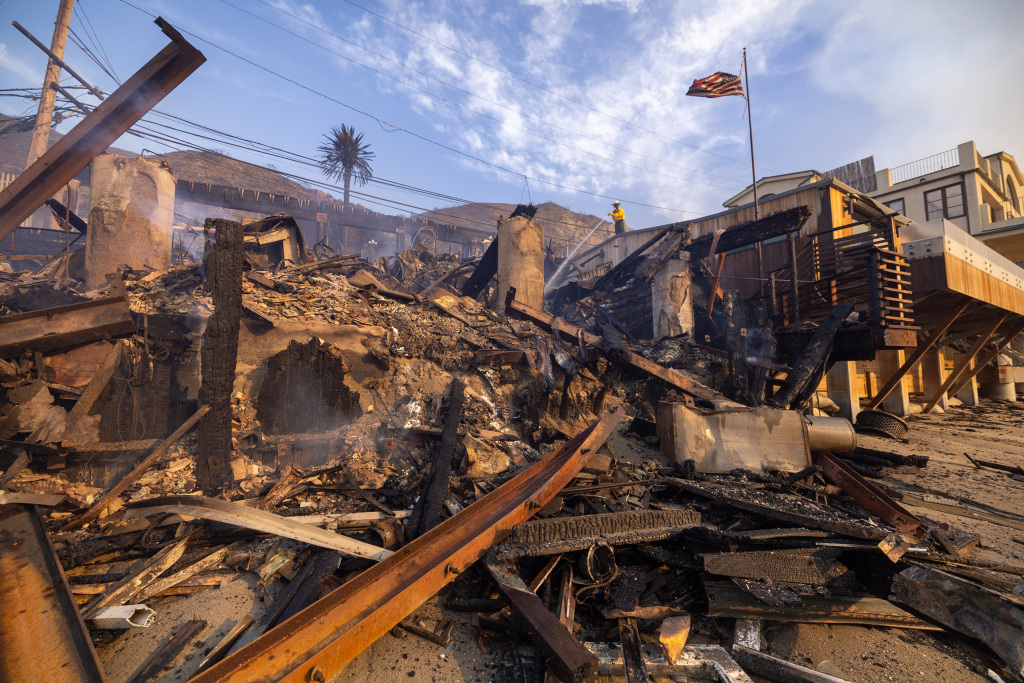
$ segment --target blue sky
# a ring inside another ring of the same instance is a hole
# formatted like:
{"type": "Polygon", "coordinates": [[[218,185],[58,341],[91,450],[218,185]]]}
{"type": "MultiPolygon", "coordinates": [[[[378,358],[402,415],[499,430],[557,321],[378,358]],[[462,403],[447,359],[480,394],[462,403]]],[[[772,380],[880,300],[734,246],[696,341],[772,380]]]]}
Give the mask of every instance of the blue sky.
{"type": "MultiPolygon", "coordinates": [[[[129,0],[135,5],[220,47],[189,37],[209,60],[159,106],[160,111],[303,155],[314,156],[323,133],[342,122],[357,127],[377,155],[372,167],[379,178],[457,198],[485,202],[554,201],[576,211],[604,216],[612,199],[622,200],[631,227],[643,227],[715,212],[750,181],[749,150],[742,98],[701,99],[683,97],[692,80],[719,70],[737,73],[744,45],[749,54],[758,176],[808,169],[825,170],[873,154],[879,168],[907,163],[974,139],[983,155],[1001,150],[1024,156],[1024,128],[1021,124],[1024,4],[1018,1],[836,2],[829,1],[643,2],[639,0],[528,0],[523,2],[340,0],[301,3],[287,0],[129,0]],[[244,59],[308,87],[292,84],[244,59]]],[[[72,27],[84,41],[90,25],[120,79],[128,77],[168,42],[149,16],[120,0],[78,0],[72,27]]],[[[40,84],[46,58],[9,24],[15,19],[48,44],[58,0],[1,0],[0,13],[0,88],[22,88],[40,84]]],[[[429,209],[451,204],[438,197],[375,183],[359,190],[387,200],[429,209]]],[[[185,135],[196,143],[300,175],[323,179],[313,168],[185,135]]],[[[65,60],[107,93],[117,85],[72,42],[65,60]]],[[[29,102],[3,97],[0,111],[14,115],[35,109],[29,102]]],[[[117,146],[166,152],[167,147],[125,136],[117,146]]],[[[364,197],[356,200],[390,214],[400,211],[364,197]]],[[[153,123],[173,123],[152,115],[153,123]]]]}

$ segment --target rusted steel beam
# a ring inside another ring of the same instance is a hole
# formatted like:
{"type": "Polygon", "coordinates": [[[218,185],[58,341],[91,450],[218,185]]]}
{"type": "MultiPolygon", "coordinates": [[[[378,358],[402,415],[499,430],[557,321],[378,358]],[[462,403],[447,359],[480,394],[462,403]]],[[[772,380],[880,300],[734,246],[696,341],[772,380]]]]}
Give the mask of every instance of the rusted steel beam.
{"type": "Polygon", "coordinates": [[[846,464],[831,454],[822,451],[812,453],[812,462],[822,468],[823,474],[856,502],[863,507],[895,527],[901,532],[913,534],[918,537],[923,537],[925,528],[920,520],[872,483],[865,479],[846,464]]]}
{"type": "Polygon", "coordinates": [[[101,153],[204,62],[206,57],[188,42],[161,17],[155,21],[172,42],[101,103],[66,135],[23,172],[6,188],[0,192],[0,239],[4,238],[88,165],[95,156],[101,153]]]}
{"type": "Polygon", "coordinates": [[[506,536],[513,526],[530,518],[576,475],[622,419],[623,411],[615,405],[597,423],[487,496],[426,533],[230,657],[193,679],[191,683],[208,683],[331,680],[352,659],[483,556],[489,548],[506,536]]]}
{"type": "Polygon", "coordinates": [[[15,683],[35,681],[102,682],[106,680],[62,568],[55,555],[40,514],[35,506],[12,505],[0,507],[0,593],[3,597],[0,607],[0,680],[15,683]]]}

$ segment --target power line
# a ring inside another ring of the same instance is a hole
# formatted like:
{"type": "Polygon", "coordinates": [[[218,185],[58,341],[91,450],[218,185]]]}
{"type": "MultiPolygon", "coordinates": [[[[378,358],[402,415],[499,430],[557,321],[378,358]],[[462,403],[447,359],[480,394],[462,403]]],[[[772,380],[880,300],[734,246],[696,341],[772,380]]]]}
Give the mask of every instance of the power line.
{"type": "Polygon", "coordinates": [[[84,18],[88,28],[91,32],[99,51],[102,55],[111,74],[114,81],[120,84],[121,82],[117,75],[112,63],[103,46],[86,12],[84,5],[84,0],[78,0],[77,8],[80,9],[81,13],[84,18]]]}
{"type": "MultiPolygon", "coordinates": [[[[192,154],[203,152],[215,157],[203,159],[237,172],[236,168],[230,166],[217,158],[239,162],[267,170],[271,170],[256,164],[235,159],[209,148],[202,147],[188,141],[136,124],[128,132],[135,136],[163,144],[178,152],[192,154]],[[187,149],[183,149],[175,145],[184,145],[187,149]]],[[[454,219],[476,223],[490,227],[490,222],[449,214],[445,212],[374,195],[350,189],[350,194],[365,198],[371,203],[401,210],[410,208],[454,219]]],[[[378,182],[388,187],[422,194],[465,204],[476,203],[469,200],[445,195],[388,180],[373,178],[370,182],[378,182]]],[[[311,185],[342,191],[342,186],[275,169],[276,174],[311,185]]],[[[199,135],[163,124],[149,121],[152,125],[173,130],[187,134],[257,152],[261,150],[243,147],[237,143],[199,135]]],[[[171,118],[177,119],[194,126],[220,132],[213,129],[170,114],[163,114],[171,118]]],[[[549,219],[545,222],[578,228],[581,224],[549,219]]],[[[278,155],[272,155],[297,163],[301,163],[318,168],[320,164],[299,161],[278,155]]],[[[226,133],[226,136],[255,144],[263,144],[226,133]]],[[[280,150],[299,158],[309,158],[299,154],[280,150]]],[[[251,178],[256,178],[252,173],[241,173],[251,178]]]]}
{"type": "MultiPolygon", "coordinates": [[[[342,0],[350,5],[426,40],[506,75],[525,84],[548,93],[593,112],[664,139],[716,157],[742,164],[747,166],[747,161],[742,161],[707,150],[681,140],[667,136],[640,125],[600,110],[592,106],[535,83],[503,68],[492,64],[435,39],[349,0],[342,0]]],[[[269,4],[264,0],[258,0],[264,4],[269,4]]],[[[763,170],[774,170],[762,166],[763,170]]]]}
{"type": "MultiPolygon", "coordinates": [[[[329,101],[373,120],[386,132],[402,132],[428,143],[509,174],[561,189],[580,193],[599,198],[612,199],[612,196],[592,192],[529,176],[525,174],[499,165],[440,142],[431,139],[404,128],[397,127],[370,113],[353,106],[242,56],[180,27],[176,27],[177,30],[259,69],[329,101]]],[[[675,212],[702,216],[707,214],[668,207],[664,207],[631,200],[623,199],[621,203],[675,212]]],[[[125,0],[119,1],[152,18],[157,16],[125,0]]]]}
{"type": "MultiPolygon", "coordinates": [[[[219,0],[224,4],[266,23],[271,26],[325,51],[377,74],[475,115],[491,120],[499,124],[538,138],[547,142],[565,147],[603,160],[676,180],[723,189],[734,189],[697,180],[673,176],[604,156],[548,137],[471,108],[356,60],[287,29],[226,0],[219,0]]],[[[610,148],[622,152],[687,171],[721,179],[739,185],[740,181],[689,168],[611,144],[607,142],[549,122],[525,112],[513,108],[437,78],[420,70],[408,66],[392,58],[369,49],[281,9],[259,0],[280,12],[343,42],[448,87],[523,117],[610,148]]]]}

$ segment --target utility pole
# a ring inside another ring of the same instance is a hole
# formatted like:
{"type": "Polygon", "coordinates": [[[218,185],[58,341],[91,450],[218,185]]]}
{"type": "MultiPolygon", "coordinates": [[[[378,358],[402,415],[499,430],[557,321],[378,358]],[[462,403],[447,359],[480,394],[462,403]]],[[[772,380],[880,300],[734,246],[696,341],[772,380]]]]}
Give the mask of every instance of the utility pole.
{"type": "MultiPolygon", "coordinates": [[[[27,160],[26,167],[32,164],[46,151],[53,115],[56,93],[50,84],[59,84],[61,66],[51,58],[48,63],[45,75],[27,160]]],[[[61,0],[58,12],[51,44],[51,50],[59,59],[63,59],[74,4],[74,0],[61,0]]]]}

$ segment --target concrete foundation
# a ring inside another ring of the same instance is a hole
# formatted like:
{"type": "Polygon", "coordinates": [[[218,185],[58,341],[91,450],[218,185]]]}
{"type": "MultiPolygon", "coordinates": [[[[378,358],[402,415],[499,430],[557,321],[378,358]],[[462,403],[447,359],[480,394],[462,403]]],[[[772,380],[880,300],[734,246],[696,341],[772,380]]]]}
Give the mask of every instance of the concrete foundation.
{"type": "Polygon", "coordinates": [[[675,336],[693,331],[694,324],[689,263],[688,259],[673,259],[666,262],[663,268],[655,274],[652,284],[652,303],[654,340],[675,336]]]}
{"type": "MultiPolygon", "coordinates": [[[[979,404],[979,399],[978,386],[976,378],[971,378],[960,391],[956,394],[956,398],[960,400],[963,405],[973,406],[979,404]]],[[[962,360],[963,354],[957,354],[955,357],[955,362],[958,363],[962,360]]],[[[976,359],[973,359],[969,365],[968,370],[973,369],[976,359]]]]}
{"type": "Polygon", "coordinates": [[[1017,394],[1015,384],[1011,382],[999,383],[1001,382],[994,382],[990,383],[980,383],[979,390],[980,395],[986,398],[1003,400],[1008,401],[1016,401],[1017,394]]]}
{"type": "MultiPolygon", "coordinates": [[[[920,361],[923,375],[923,394],[927,402],[940,388],[947,375],[945,368],[945,358],[940,349],[933,349],[926,352],[920,361]]],[[[948,410],[948,397],[944,392],[936,405],[944,411],[948,410]]]]}
{"type": "Polygon", "coordinates": [[[96,289],[106,285],[105,274],[117,272],[118,267],[125,265],[135,268],[165,269],[170,267],[172,250],[172,228],[174,212],[175,180],[166,162],[156,163],[140,158],[103,154],[92,160],[90,172],[90,200],[85,255],[85,276],[87,289],[96,289]]]}
{"type": "Polygon", "coordinates": [[[857,374],[855,361],[836,362],[826,376],[828,397],[838,405],[840,410],[839,415],[852,423],[856,422],[857,415],[860,411],[860,387],[857,374]]]}
{"type": "MultiPolygon", "coordinates": [[[[906,377],[904,377],[882,402],[880,408],[884,411],[902,417],[910,415],[910,405],[906,377]]],[[[884,385],[897,371],[903,364],[905,360],[904,350],[880,350],[876,352],[876,361],[878,366],[879,384],[884,385]]]]}
{"type": "Polygon", "coordinates": [[[498,264],[497,277],[498,283],[496,309],[499,314],[503,314],[505,309],[505,299],[510,287],[514,287],[516,291],[515,301],[542,311],[544,300],[544,231],[543,226],[523,217],[503,221],[498,227],[498,264]]]}

